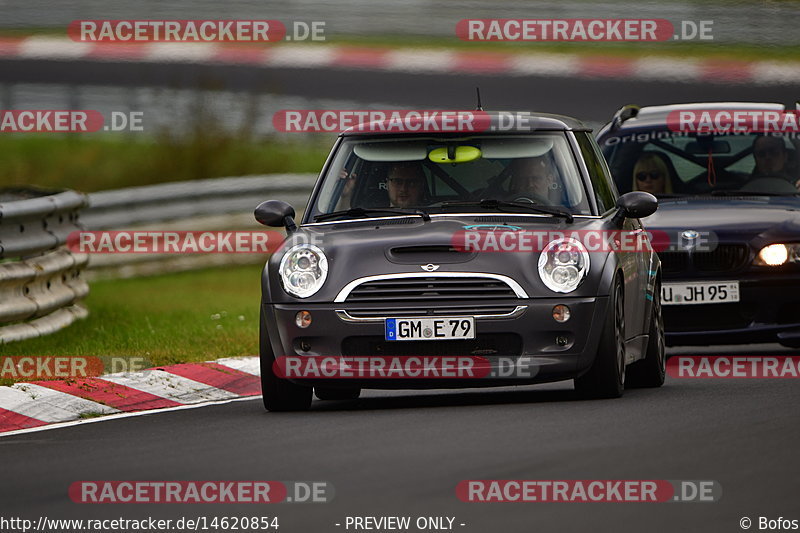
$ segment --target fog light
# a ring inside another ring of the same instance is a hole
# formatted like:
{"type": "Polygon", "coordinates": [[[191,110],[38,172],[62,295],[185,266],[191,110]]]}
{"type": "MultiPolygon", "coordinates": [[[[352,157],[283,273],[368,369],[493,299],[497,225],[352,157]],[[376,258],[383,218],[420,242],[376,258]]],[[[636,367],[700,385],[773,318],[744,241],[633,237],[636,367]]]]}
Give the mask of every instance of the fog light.
{"type": "Polygon", "coordinates": [[[567,345],[569,341],[567,337],[563,336],[557,336],[556,339],[556,343],[557,345],[562,347],[567,345]]]}
{"type": "Polygon", "coordinates": [[[296,314],[295,321],[297,326],[301,328],[306,328],[310,326],[312,322],[312,318],[310,312],[306,311],[301,311],[296,314]]]}
{"type": "Polygon", "coordinates": [[[565,305],[560,304],[553,307],[552,314],[554,320],[560,323],[563,323],[569,320],[571,315],[569,307],[565,305]]]}

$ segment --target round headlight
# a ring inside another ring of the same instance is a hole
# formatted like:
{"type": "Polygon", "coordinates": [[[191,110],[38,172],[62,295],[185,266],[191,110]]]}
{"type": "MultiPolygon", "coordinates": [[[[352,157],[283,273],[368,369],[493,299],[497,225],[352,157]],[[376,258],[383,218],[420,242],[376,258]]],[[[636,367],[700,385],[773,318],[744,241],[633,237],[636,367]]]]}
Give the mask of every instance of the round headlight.
{"type": "Polygon", "coordinates": [[[588,251],[580,241],[572,238],[564,238],[552,241],[547,245],[539,256],[538,265],[538,272],[543,283],[554,292],[565,293],[571,292],[579,286],[588,273],[590,264],[588,251]]]}
{"type": "Polygon", "coordinates": [[[789,251],[786,245],[782,244],[773,244],[762,248],[759,253],[758,258],[763,264],[771,266],[779,266],[784,264],[789,258],[789,251]]]}
{"type": "Polygon", "coordinates": [[[316,293],[323,285],[327,276],[328,268],[327,259],[321,249],[311,244],[300,244],[289,249],[282,258],[279,269],[284,290],[289,294],[301,298],[306,298],[316,293]]]}

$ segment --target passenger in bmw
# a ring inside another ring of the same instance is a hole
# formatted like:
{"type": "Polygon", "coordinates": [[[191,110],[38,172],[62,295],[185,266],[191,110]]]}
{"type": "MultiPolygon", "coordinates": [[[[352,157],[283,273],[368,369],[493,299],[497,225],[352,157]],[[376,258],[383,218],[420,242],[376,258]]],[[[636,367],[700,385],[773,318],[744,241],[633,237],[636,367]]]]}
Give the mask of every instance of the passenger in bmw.
{"type": "Polygon", "coordinates": [[[669,170],[666,164],[659,155],[653,152],[645,152],[639,158],[634,166],[632,190],[648,192],[652,194],[669,194],[673,192],[672,183],[669,170]]]}

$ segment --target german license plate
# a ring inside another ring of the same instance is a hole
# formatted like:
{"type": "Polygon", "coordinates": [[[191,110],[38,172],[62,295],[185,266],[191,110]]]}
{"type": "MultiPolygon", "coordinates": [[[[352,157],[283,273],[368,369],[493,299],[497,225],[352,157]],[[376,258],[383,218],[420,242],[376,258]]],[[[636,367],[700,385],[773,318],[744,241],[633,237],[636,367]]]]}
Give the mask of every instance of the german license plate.
{"type": "Polygon", "coordinates": [[[471,339],[475,338],[475,328],[474,317],[439,317],[435,318],[385,318],[385,340],[390,341],[433,340],[452,340],[471,339]]]}
{"type": "Polygon", "coordinates": [[[662,305],[683,305],[738,302],[740,298],[738,281],[722,281],[719,282],[666,283],[662,284],[662,305]]]}

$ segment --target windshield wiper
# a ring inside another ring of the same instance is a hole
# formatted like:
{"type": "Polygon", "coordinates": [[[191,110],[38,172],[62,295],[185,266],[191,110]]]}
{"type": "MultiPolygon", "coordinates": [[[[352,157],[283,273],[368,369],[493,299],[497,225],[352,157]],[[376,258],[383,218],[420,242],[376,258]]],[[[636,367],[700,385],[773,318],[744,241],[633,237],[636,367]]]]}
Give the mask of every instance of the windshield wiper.
{"type": "Polygon", "coordinates": [[[788,196],[796,196],[800,193],[789,193],[769,192],[749,191],[745,189],[743,190],[714,190],[707,193],[713,196],[788,196]]]}
{"type": "Polygon", "coordinates": [[[366,217],[372,215],[378,215],[382,214],[389,215],[418,215],[422,217],[424,221],[430,221],[430,217],[427,212],[418,209],[408,210],[393,208],[364,208],[359,207],[346,210],[335,211],[318,215],[314,217],[314,222],[327,220],[342,217],[366,217]]]}
{"type": "Polygon", "coordinates": [[[440,205],[444,208],[453,207],[478,207],[486,209],[496,209],[505,212],[515,212],[506,210],[512,208],[522,209],[564,218],[569,223],[573,222],[573,215],[569,212],[563,209],[552,207],[537,205],[524,202],[506,201],[490,199],[485,199],[478,201],[446,202],[440,205]]]}

